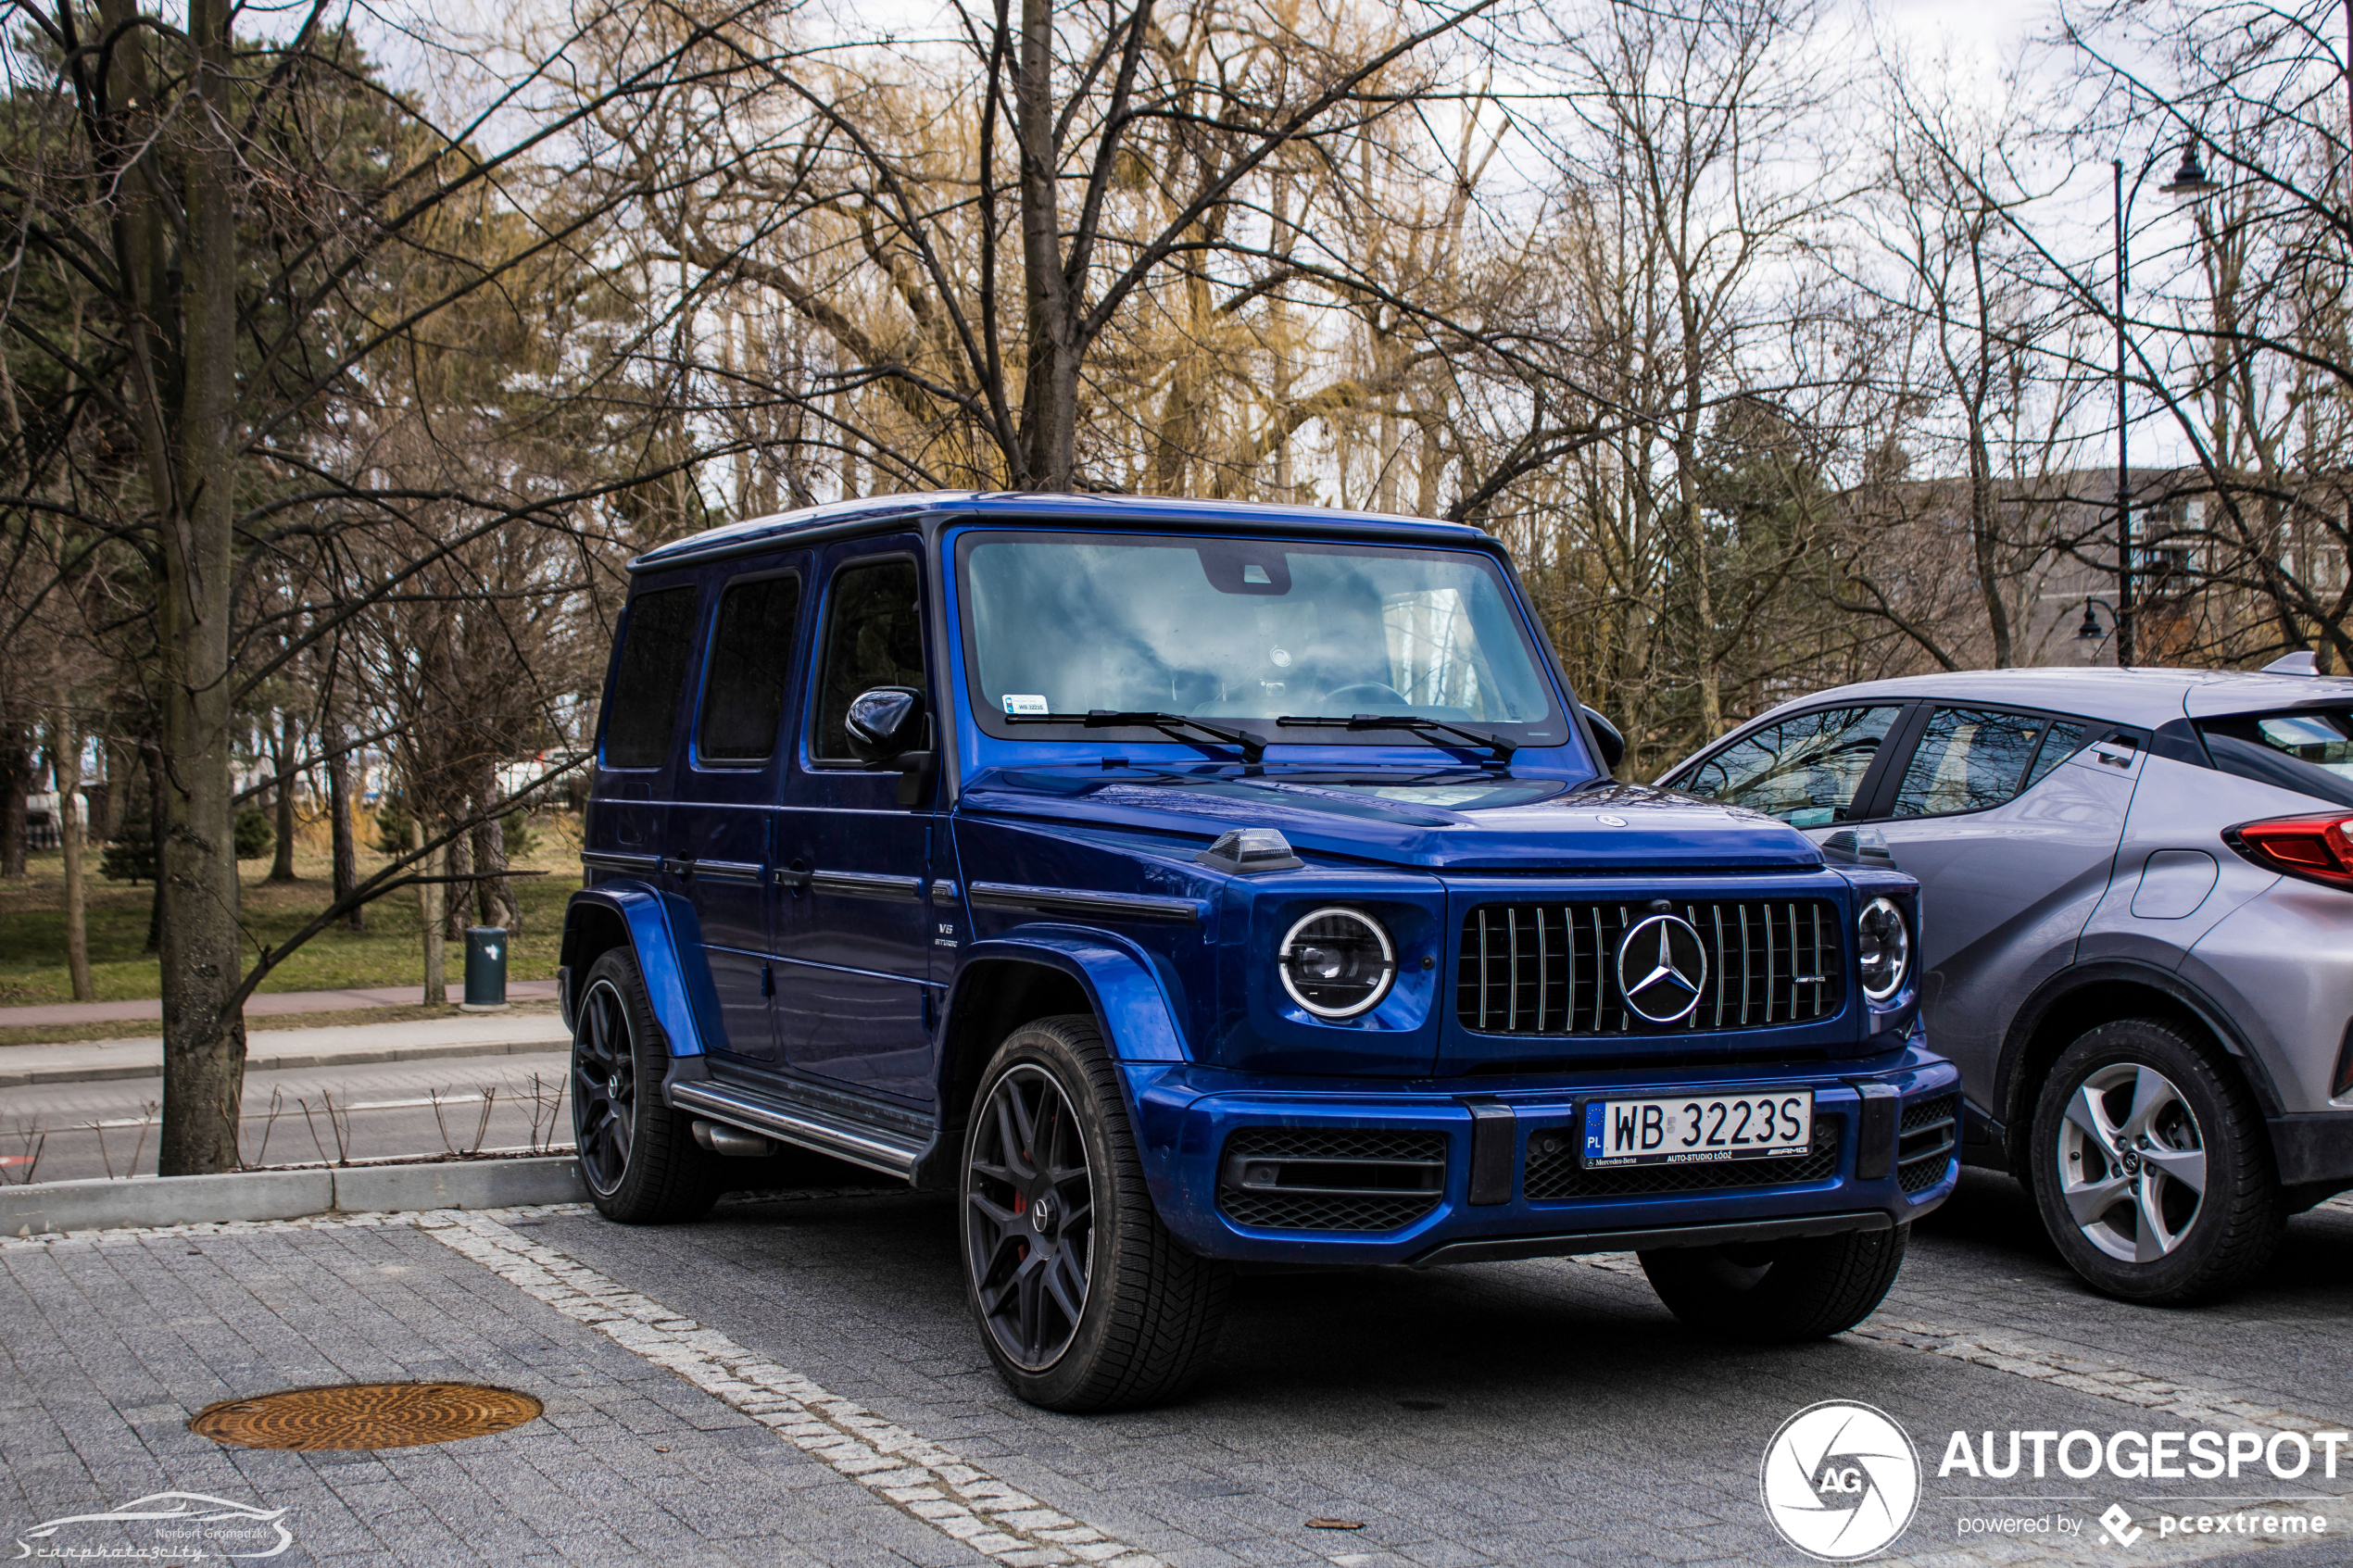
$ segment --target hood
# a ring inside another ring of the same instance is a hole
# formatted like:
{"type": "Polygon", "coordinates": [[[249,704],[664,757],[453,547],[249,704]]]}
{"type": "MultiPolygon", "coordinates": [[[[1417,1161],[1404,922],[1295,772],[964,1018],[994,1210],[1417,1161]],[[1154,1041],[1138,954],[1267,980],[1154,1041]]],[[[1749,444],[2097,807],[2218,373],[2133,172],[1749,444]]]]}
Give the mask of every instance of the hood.
{"type": "Polygon", "coordinates": [[[1794,829],[1761,814],[1650,786],[1608,784],[1581,787],[1554,779],[1485,773],[1319,770],[1251,774],[1241,772],[1039,768],[989,771],[969,783],[958,809],[964,813],[1186,835],[1205,843],[1231,828],[1277,828],[1302,852],[1436,871],[1812,870],[1823,864],[1816,846],[1794,829]]]}

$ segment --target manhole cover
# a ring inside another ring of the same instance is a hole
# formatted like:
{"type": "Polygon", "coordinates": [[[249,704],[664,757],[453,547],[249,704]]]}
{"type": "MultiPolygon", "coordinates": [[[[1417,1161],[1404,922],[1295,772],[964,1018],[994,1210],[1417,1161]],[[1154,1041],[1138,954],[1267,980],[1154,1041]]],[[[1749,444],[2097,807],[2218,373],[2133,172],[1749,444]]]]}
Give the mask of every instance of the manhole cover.
{"type": "Polygon", "coordinates": [[[413,1382],[345,1385],[299,1388],[216,1403],[189,1420],[190,1430],[223,1444],[261,1449],[308,1450],[377,1449],[447,1442],[503,1431],[535,1419],[541,1413],[541,1402],[527,1395],[503,1388],[459,1383],[413,1382]]]}

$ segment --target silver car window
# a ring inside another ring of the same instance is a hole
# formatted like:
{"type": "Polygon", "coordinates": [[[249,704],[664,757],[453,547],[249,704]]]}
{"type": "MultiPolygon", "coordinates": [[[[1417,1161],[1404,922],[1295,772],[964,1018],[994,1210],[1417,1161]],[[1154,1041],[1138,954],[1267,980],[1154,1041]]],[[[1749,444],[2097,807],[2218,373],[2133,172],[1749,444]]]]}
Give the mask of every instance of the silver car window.
{"type": "Polygon", "coordinates": [[[2213,717],[2197,721],[2210,758],[2221,771],[2340,805],[2353,805],[2353,709],[2337,708],[2213,717]]]}
{"type": "Polygon", "coordinates": [[[1686,792],[1769,814],[1800,828],[1823,826],[1850,817],[1856,791],[1903,708],[1891,705],[1820,710],[1793,717],[1743,736],[1669,783],[1686,792]]]}
{"type": "Polygon", "coordinates": [[[1894,817],[1911,818],[1980,811],[2000,806],[2020,793],[2047,721],[2039,716],[1972,709],[1939,708],[1932,711],[1909,761],[1891,811],[1894,817]]]}

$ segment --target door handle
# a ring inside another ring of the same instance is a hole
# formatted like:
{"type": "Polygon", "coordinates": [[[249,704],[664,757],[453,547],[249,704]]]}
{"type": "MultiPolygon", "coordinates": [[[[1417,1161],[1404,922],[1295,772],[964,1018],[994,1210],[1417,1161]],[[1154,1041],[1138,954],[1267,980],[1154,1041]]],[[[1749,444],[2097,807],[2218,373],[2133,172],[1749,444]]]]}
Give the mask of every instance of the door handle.
{"type": "Polygon", "coordinates": [[[797,896],[809,888],[813,873],[806,861],[797,859],[788,867],[778,868],[773,874],[776,884],[788,889],[797,896]]]}

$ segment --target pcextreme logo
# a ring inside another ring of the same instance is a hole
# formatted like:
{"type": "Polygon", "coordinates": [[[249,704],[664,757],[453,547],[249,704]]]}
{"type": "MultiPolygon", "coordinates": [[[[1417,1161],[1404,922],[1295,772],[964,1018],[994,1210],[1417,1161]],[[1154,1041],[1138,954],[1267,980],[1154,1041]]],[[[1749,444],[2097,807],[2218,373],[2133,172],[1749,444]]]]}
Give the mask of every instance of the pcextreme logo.
{"type": "Polygon", "coordinates": [[[1760,1490],[1766,1512],[1782,1537],[1801,1551],[1826,1562],[1850,1562],[1878,1553],[1902,1535],[1912,1520],[1920,1491],[1921,1469],[1917,1450],[1901,1426],[1874,1406],[1831,1399],[1805,1408],[1783,1424],[1768,1445],[1760,1471],[1760,1490]]]}

